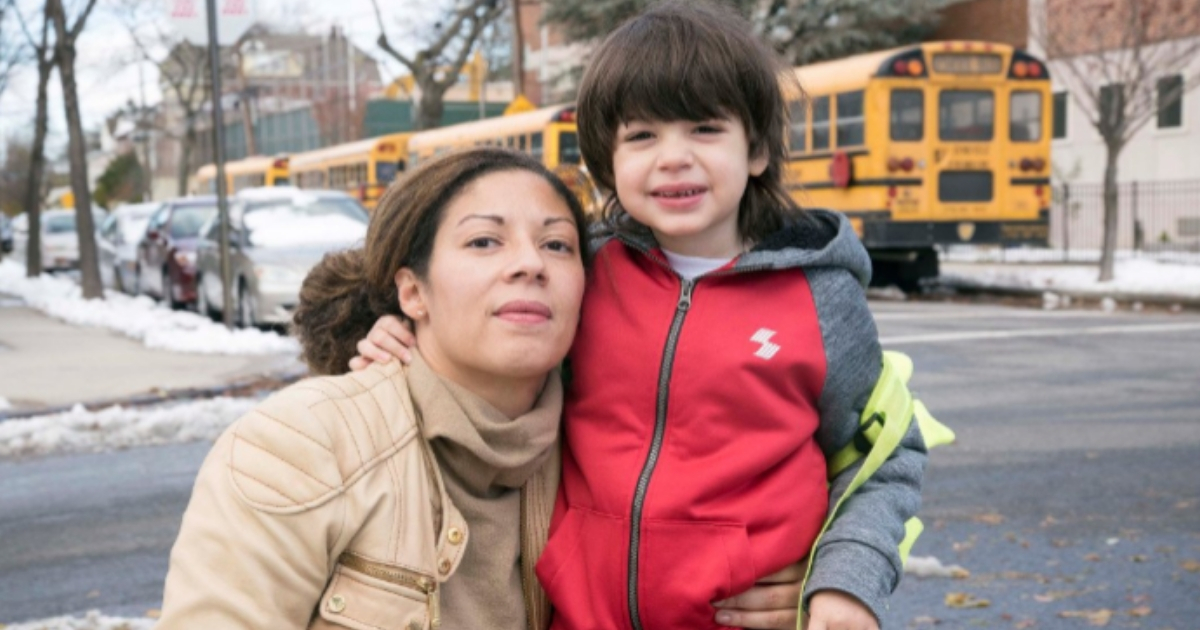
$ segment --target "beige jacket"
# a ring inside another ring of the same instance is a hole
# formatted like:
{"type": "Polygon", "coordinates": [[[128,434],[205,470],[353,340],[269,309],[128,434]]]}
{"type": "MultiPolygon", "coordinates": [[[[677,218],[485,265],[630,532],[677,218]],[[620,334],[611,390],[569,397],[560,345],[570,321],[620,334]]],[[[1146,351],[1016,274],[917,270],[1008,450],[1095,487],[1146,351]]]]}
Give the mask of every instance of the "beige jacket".
{"type": "MultiPolygon", "coordinates": [[[[420,436],[402,365],[395,361],[349,375],[305,380],[275,394],[229,428],[215,444],[200,471],[172,554],[165,586],[163,612],[155,630],[196,629],[294,629],[417,630],[439,626],[439,585],[453,575],[471,538],[466,523],[448,496],[426,441],[420,436]]],[[[556,452],[522,489],[522,570],[527,616],[532,630],[548,628],[549,606],[533,571],[545,542],[561,461],[556,452]]]]}

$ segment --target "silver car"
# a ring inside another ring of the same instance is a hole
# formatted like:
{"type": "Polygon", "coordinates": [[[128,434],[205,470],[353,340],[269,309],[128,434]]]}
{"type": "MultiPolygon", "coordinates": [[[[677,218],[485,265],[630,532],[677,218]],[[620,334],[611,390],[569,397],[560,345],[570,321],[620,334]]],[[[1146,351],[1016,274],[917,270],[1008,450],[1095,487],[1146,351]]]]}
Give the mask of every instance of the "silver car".
{"type": "Polygon", "coordinates": [[[137,247],[139,241],[145,233],[151,215],[163,205],[159,201],[134,204],[123,204],[113,210],[100,228],[100,239],[97,244],[99,254],[101,275],[106,287],[114,288],[133,295],[136,289],[137,259],[137,247]]]}
{"type": "MultiPolygon", "coordinates": [[[[310,270],[327,253],[361,245],[367,229],[368,213],[357,200],[341,192],[320,190],[302,190],[292,187],[246,189],[237,194],[230,206],[230,257],[232,273],[231,291],[237,324],[244,327],[262,324],[288,324],[298,301],[300,286],[310,270]]],[[[214,217],[202,230],[197,250],[197,311],[215,317],[223,308],[219,247],[219,218],[214,217]]]]}
{"type": "MultiPolygon", "coordinates": [[[[48,272],[75,269],[79,268],[79,244],[76,226],[76,210],[72,209],[43,210],[40,215],[42,269],[48,272]]],[[[22,214],[13,219],[14,237],[14,259],[25,260],[28,239],[28,214],[22,214]]],[[[93,210],[93,223],[97,230],[107,217],[102,210],[93,210]]]]}

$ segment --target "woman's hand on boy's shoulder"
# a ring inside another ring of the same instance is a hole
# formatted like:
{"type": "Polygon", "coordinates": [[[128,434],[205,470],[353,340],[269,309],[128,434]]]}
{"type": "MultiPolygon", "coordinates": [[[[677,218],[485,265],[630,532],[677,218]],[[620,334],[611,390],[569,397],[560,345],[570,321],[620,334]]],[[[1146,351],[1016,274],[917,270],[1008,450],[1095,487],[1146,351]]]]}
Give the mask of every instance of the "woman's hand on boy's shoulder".
{"type": "Polygon", "coordinates": [[[384,315],[377,320],[366,337],[360,340],[356,346],[358,354],[350,360],[349,367],[355,371],[363,370],[373,363],[386,363],[397,357],[405,365],[411,362],[412,354],[408,349],[416,345],[416,340],[411,330],[397,315],[384,315]]]}
{"type": "Polygon", "coordinates": [[[814,594],[809,603],[809,614],[803,626],[804,630],[879,630],[879,623],[869,609],[856,598],[849,594],[833,590],[823,590],[814,594]]]}
{"type": "Polygon", "coordinates": [[[766,630],[792,630],[796,629],[801,587],[807,568],[807,560],[802,560],[760,580],[746,592],[713,603],[717,609],[716,622],[725,626],[766,630]]]}

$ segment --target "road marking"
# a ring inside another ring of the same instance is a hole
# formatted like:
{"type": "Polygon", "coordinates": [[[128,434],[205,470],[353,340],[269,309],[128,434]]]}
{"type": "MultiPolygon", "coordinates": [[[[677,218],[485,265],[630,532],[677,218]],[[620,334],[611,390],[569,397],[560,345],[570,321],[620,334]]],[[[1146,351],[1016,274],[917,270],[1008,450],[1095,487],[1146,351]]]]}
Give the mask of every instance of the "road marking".
{"type": "Polygon", "coordinates": [[[1200,323],[1174,323],[1151,325],[1123,325],[1101,326],[1086,328],[1046,328],[1022,330],[994,331],[974,331],[881,337],[879,342],[885,346],[908,344],[939,343],[1031,337],[1081,336],[1088,335],[1173,332],[1200,331],[1200,323]]]}

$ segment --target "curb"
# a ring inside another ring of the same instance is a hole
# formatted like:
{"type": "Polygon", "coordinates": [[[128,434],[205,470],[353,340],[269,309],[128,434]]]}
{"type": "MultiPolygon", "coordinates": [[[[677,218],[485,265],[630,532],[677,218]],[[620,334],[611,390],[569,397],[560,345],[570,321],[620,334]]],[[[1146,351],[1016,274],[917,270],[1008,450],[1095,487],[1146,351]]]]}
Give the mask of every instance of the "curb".
{"type": "Polygon", "coordinates": [[[1042,299],[1043,294],[1050,293],[1083,303],[1092,302],[1099,302],[1107,298],[1123,304],[1139,303],[1164,307],[1177,307],[1200,311],[1200,297],[1136,293],[1117,291],[1088,291],[1064,289],[1015,287],[1000,287],[993,285],[981,285],[966,281],[947,281],[939,278],[938,286],[948,288],[962,294],[977,295],[992,295],[1012,297],[1042,299]]]}
{"type": "Polygon", "coordinates": [[[296,368],[289,370],[262,374],[233,381],[223,385],[197,388],[156,389],[147,393],[117,398],[99,399],[58,406],[27,409],[0,410],[0,423],[11,420],[25,419],[45,415],[68,412],[81,404],[88,412],[119,405],[125,407],[145,407],[178,400],[208,399],[224,396],[247,396],[255,393],[274,391],[308,376],[307,368],[296,368]]]}

